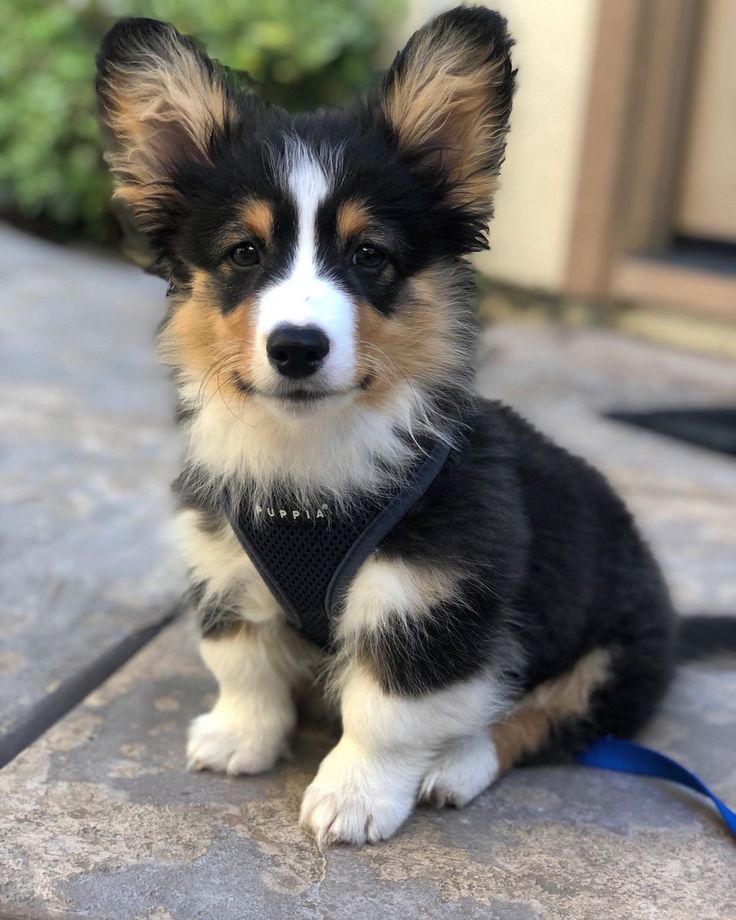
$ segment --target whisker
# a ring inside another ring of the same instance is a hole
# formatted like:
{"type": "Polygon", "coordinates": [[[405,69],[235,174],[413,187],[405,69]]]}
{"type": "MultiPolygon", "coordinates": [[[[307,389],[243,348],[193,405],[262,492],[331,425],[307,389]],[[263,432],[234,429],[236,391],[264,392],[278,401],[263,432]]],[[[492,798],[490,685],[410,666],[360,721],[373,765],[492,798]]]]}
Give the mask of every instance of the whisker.
{"type": "Polygon", "coordinates": [[[229,413],[240,423],[250,428],[254,428],[257,426],[250,424],[234,412],[230,404],[225,397],[223,391],[219,373],[218,372],[217,381],[217,393],[222,401],[223,404],[229,413]]]}

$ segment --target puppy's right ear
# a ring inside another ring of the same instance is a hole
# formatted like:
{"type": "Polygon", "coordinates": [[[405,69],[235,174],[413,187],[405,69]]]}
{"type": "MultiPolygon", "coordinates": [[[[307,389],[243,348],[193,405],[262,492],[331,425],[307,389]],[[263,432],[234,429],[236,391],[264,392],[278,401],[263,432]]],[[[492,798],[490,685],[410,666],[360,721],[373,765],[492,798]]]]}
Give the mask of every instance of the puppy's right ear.
{"type": "Polygon", "coordinates": [[[213,141],[219,133],[225,132],[235,113],[234,91],[228,84],[221,68],[169,24],[150,19],[137,18],[121,20],[104,37],[97,61],[97,90],[102,118],[112,132],[112,144],[106,158],[115,176],[116,197],[126,200],[143,230],[155,228],[157,213],[171,206],[177,193],[173,182],[178,170],[189,163],[205,164],[209,162],[213,141]]]}

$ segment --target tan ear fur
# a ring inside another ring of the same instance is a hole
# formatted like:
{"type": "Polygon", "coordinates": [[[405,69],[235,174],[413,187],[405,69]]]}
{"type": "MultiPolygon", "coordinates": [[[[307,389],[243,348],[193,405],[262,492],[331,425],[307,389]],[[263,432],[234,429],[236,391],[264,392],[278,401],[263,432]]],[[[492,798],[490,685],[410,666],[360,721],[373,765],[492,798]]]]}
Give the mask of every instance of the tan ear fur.
{"type": "Polygon", "coordinates": [[[503,158],[514,80],[509,54],[511,43],[501,16],[486,10],[460,8],[437,18],[414,35],[387,75],[379,97],[379,104],[402,149],[423,159],[433,167],[441,166],[449,182],[451,203],[462,206],[490,202],[503,158]]]}
{"type": "Polygon", "coordinates": [[[224,128],[231,114],[231,102],[220,70],[170,25],[155,22],[155,29],[136,29],[123,23],[116,41],[115,29],[106,42],[116,52],[106,57],[104,44],[99,64],[98,91],[102,104],[102,116],[114,136],[114,146],[106,157],[116,178],[116,196],[127,200],[136,214],[144,213],[152,200],[166,193],[173,169],[185,159],[208,161],[210,143],[213,133],[224,128]]]}

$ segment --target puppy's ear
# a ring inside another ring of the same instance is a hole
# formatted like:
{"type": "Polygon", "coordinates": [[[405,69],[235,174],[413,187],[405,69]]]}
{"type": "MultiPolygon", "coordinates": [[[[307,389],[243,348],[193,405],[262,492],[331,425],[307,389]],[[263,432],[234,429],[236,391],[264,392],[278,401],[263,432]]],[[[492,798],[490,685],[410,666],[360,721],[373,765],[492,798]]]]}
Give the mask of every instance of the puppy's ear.
{"type": "Polygon", "coordinates": [[[488,220],[491,216],[492,196],[503,159],[515,77],[510,58],[511,41],[504,20],[499,14],[480,7],[459,7],[436,18],[414,34],[404,49],[397,56],[378,91],[377,105],[403,153],[431,177],[439,173],[445,183],[448,203],[457,207],[470,209],[476,217],[488,220]]]}
{"type": "Polygon", "coordinates": [[[155,223],[155,213],[176,195],[172,180],[180,168],[189,163],[208,164],[214,138],[226,130],[234,112],[234,91],[228,85],[220,68],[170,25],[150,19],[137,18],[119,21],[104,38],[98,58],[97,89],[102,118],[112,133],[112,145],[107,157],[116,179],[116,197],[125,199],[145,229],[147,223],[155,223]]]}

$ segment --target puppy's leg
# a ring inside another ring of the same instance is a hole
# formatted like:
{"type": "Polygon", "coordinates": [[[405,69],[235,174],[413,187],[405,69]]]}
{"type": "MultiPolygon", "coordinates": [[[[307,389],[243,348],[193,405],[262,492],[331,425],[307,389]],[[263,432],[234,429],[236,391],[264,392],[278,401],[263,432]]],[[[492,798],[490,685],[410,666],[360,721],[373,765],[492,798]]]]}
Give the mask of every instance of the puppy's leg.
{"type": "MultiPolygon", "coordinates": [[[[324,760],[314,781],[305,793],[301,815],[302,824],[313,832],[321,844],[344,842],[360,844],[390,837],[411,812],[424,778],[438,753],[479,737],[503,710],[504,693],[498,681],[488,673],[484,659],[474,660],[456,649],[457,664],[448,645],[447,625],[467,609],[457,602],[459,575],[393,557],[377,556],[365,562],[351,586],[337,631],[342,660],[340,703],[343,725],[343,738],[324,760]]],[[[485,743],[486,775],[493,775],[492,748],[485,743]]]]}
{"type": "Polygon", "coordinates": [[[438,807],[449,805],[463,807],[492,784],[499,774],[499,762],[495,744],[487,727],[476,734],[452,743],[434,758],[422,781],[419,797],[421,801],[430,802],[438,807]]]}
{"type": "Polygon", "coordinates": [[[219,696],[213,710],[196,718],[190,726],[187,750],[189,768],[218,770],[233,774],[253,774],[267,770],[286,752],[289,735],[296,723],[296,711],[292,696],[292,682],[293,670],[289,668],[290,637],[280,624],[244,624],[227,634],[203,640],[201,646],[202,657],[219,682],[219,696]]]}
{"type": "Polygon", "coordinates": [[[540,685],[519,701],[510,716],[498,719],[508,702],[501,686],[486,675],[416,698],[386,694],[365,667],[356,665],[349,676],[342,697],[344,736],[325,760],[305,795],[300,820],[313,831],[321,844],[344,841],[359,844],[390,837],[410,813],[417,795],[438,804],[464,805],[525,756],[541,751],[557,731],[588,720],[594,696],[608,681],[610,655],[605,649],[596,649],[580,659],[570,671],[540,685]]]}
{"type": "Polygon", "coordinates": [[[324,759],[314,780],[305,793],[301,811],[301,824],[314,833],[320,845],[343,842],[359,845],[390,837],[406,819],[414,806],[421,783],[437,752],[458,739],[476,737],[489,722],[498,691],[492,679],[480,676],[419,697],[408,697],[385,692],[366,666],[356,664],[351,667],[341,697],[343,735],[339,743],[324,759]]]}
{"type": "Polygon", "coordinates": [[[227,522],[214,523],[195,511],[187,510],[180,515],[179,530],[182,546],[194,582],[198,616],[203,638],[201,646],[202,657],[219,683],[219,697],[211,712],[201,715],[192,722],[188,736],[187,757],[190,768],[224,771],[231,774],[260,772],[269,769],[287,748],[288,737],[297,720],[292,690],[310,679],[317,656],[307,644],[285,625],[282,612],[241,548],[227,522]]]}

